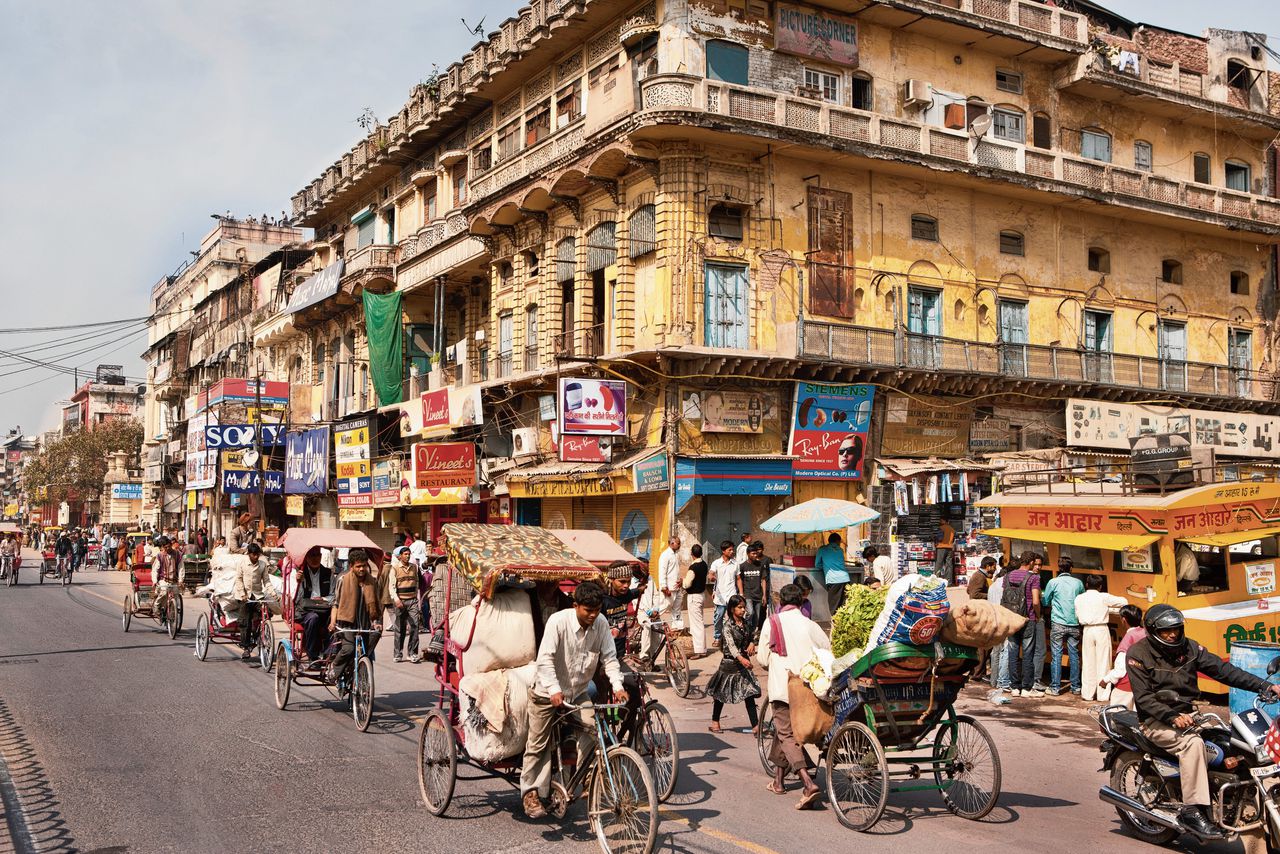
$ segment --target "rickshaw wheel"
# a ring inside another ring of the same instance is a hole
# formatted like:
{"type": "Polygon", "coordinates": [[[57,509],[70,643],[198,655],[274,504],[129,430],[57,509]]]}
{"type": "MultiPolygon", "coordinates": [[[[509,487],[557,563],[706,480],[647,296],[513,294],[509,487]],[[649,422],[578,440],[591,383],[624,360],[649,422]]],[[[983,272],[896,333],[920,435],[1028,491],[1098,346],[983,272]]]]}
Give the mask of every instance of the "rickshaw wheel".
{"type": "Polygon", "coordinates": [[[679,752],[677,731],[672,716],[663,705],[652,700],[642,709],[640,726],[636,728],[631,745],[648,763],[659,802],[665,802],[674,791],[679,770],[679,752]]]}
{"type": "Polygon", "coordinates": [[[43,584],[45,579],[46,567],[42,564],[38,572],[39,584],[43,584]]]}
{"type": "Polygon", "coordinates": [[[889,787],[887,763],[883,748],[873,732],[864,723],[848,721],[837,730],[827,749],[827,772],[826,776],[828,800],[843,825],[857,831],[867,830],[877,822],[885,809],[889,787]]]}
{"type": "Polygon", "coordinates": [[[975,820],[985,817],[996,806],[1001,790],[1002,775],[1000,759],[995,743],[985,728],[970,716],[957,715],[953,724],[944,721],[936,732],[933,750],[933,760],[948,759],[945,766],[934,765],[934,776],[947,808],[959,817],[975,820]]]}
{"type": "Polygon", "coordinates": [[[259,661],[263,672],[270,672],[275,662],[275,649],[274,630],[270,621],[269,614],[264,614],[261,620],[261,625],[259,633],[258,647],[259,661]]]}
{"type": "Polygon", "coordinates": [[[690,695],[691,681],[688,661],[683,649],[676,644],[674,639],[669,639],[665,647],[664,656],[664,667],[670,683],[679,697],[686,698],[690,695]]]}
{"type": "Polygon", "coordinates": [[[772,777],[776,775],[776,766],[770,758],[774,737],[774,729],[772,717],[772,709],[766,692],[761,701],[758,717],[757,734],[756,738],[758,755],[764,770],[768,776],[772,777]]]}
{"type": "Polygon", "coordinates": [[[282,710],[286,708],[291,688],[292,664],[285,650],[283,641],[281,641],[277,648],[275,656],[276,661],[275,676],[275,698],[278,709],[282,710]]]}
{"type": "Polygon", "coordinates": [[[208,616],[202,613],[198,619],[195,631],[195,655],[201,661],[205,660],[208,652],[210,640],[210,634],[208,616]]]}
{"type": "Polygon", "coordinates": [[[652,852],[655,843],[658,824],[658,804],[651,775],[642,758],[630,748],[615,744],[599,761],[601,765],[594,770],[588,801],[588,819],[602,850],[608,854],[612,852],[652,852]]]}
{"type": "Polygon", "coordinates": [[[351,694],[353,716],[358,730],[364,733],[368,729],[372,715],[374,692],[374,678],[372,662],[368,657],[361,657],[355,670],[354,681],[351,694]]]}
{"type": "Polygon", "coordinates": [[[166,630],[170,639],[174,639],[180,629],[181,619],[181,607],[177,603],[175,599],[171,596],[165,606],[166,616],[166,630]]]}
{"type": "Polygon", "coordinates": [[[435,816],[442,816],[450,803],[456,783],[457,759],[457,746],[454,733],[444,713],[439,709],[431,709],[423,722],[419,743],[418,779],[421,797],[426,808],[435,816]]]}
{"type": "Polygon", "coordinates": [[[133,610],[133,593],[128,593],[125,597],[122,612],[122,622],[124,631],[128,632],[130,627],[133,610]]]}

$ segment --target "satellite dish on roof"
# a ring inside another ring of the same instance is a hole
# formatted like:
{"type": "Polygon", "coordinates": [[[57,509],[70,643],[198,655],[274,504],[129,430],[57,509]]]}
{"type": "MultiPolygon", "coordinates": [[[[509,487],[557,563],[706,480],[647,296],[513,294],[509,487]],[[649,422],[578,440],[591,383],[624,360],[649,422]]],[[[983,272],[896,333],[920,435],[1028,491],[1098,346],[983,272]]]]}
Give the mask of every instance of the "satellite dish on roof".
{"type": "Polygon", "coordinates": [[[981,139],[988,133],[992,125],[992,119],[990,115],[984,114],[974,118],[970,125],[971,134],[975,137],[981,139]]]}

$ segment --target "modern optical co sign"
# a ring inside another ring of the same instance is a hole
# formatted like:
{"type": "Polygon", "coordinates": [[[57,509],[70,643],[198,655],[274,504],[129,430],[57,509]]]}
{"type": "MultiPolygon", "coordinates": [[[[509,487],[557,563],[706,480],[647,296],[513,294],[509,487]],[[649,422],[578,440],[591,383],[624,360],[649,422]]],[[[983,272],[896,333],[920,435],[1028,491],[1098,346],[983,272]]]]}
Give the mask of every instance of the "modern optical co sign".
{"type": "Polygon", "coordinates": [[[777,50],[838,64],[856,67],[859,62],[856,20],[852,17],[810,7],[803,7],[778,3],[774,43],[777,50]]]}

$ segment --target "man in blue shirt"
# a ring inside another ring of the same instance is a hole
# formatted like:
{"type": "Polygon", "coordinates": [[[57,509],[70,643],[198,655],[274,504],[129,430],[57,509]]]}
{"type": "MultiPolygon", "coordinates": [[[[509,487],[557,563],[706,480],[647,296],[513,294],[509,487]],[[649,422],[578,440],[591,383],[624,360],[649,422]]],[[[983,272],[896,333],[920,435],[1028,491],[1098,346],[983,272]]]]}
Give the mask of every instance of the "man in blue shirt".
{"type": "Polygon", "coordinates": [[[815,567],[822,575],[827,594],[829,610],[833,616],[845,600],[846,589],[851,579],[846,567],[846,555],[841,545],[842,540],[839,534],[833,532],[828,539],[828,543],[816,552],[815,567]]]}
{"type": "Polygon", "coordinates": [[[1070,682],[1072,693],[1079,695],[1081,691],[1081,664],[1080,651],[1082,631],[1075,609],[1076,598],[1084,591],[1084,584],[1072,574],[1073,562],[1070,557],[1060,557],[1058,575],[1045,586],[1042,598],[1043,606],[1050,608],[1051,627],[1049,644],[1050,650],[1050,683],[1048,694],[1057,696],[1061,689],[1062,650],[1064,639],[1068,649],[1070,682]]]}

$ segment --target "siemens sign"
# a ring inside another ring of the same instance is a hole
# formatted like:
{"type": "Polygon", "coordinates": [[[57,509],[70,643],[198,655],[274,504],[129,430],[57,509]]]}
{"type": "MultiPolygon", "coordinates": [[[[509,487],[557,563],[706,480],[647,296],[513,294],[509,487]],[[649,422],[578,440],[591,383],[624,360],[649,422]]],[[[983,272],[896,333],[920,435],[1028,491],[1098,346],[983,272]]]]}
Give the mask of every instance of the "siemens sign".
{"type": "MultiPolygon", "coordinates": [[[[205,428],[206,447],[211,450],[246,448],[255,446],[256,425],[210,425],[205,428]]],[[[284,443],[285,428],[280,425],[262,425],[261,447],[277,447],[284,443]]]]}

